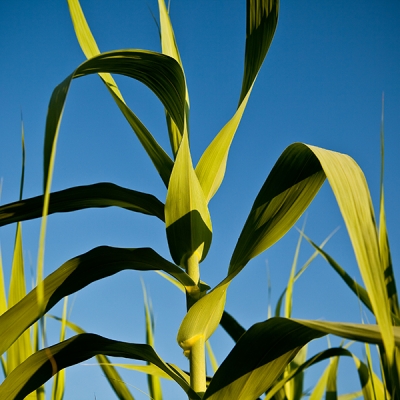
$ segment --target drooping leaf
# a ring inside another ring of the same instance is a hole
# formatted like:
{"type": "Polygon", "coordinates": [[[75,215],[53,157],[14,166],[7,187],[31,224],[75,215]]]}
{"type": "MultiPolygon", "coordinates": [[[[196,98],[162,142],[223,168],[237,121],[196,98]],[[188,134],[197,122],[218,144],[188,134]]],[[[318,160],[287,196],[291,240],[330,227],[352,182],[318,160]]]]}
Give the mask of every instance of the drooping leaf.
{"type": "MultiPolygon", "coordinates": [[[[378,268],[381,264],[377,227],[374,215],[371,199],[366,180],[362,171],[353,159],[346,155],[311,146],[309,146],[321,164],[334,194],[347,228],[362,278],[369,296],[373,311],[381,331],[384,345],[389,361],[389,365],[393,366],[394,360],[394,341],[392,329],[392,321],[386,286],[382,272],[382,268],[378,268]]],[[[395,379],[399,379],[398,375],[395,379]]]]}
{"type": "MultiPolygon", "coordinates": [[[[183,72],[183,66],[176,42],[175,36],[168,12],[164,0],[158,0],[160,20],[160,32],[162,53],[174,58],[180,65],[183,72]]],[[[171,147],[175,158],[176,157],[182,138],[183,132],[179,129],[174,121],[166,109],[166,114],[167,124],[171,147]]],[[[186,84],[185,107],[185,121],[187,130],[189,133],[189,126],[188,122],[189,118],[189,96],[186,84]]]]}
{"type": "Polygon", "coordinates": [[[98,354],[117,357],[121,357],[152,362],[159,367],[175,380],[183,389],[187,393],[195,400],[201,399],[190,388],[186,381],[162,360],[156,353],[152,347],[144,344],[136,344],[116,341],[92,334],[80,334],[58,344],[42,350],[36,353],[29,358],[15,370],[7,378],[0,386],[0,398],[6,400],[22,400],[28,394],[44,383],[60,370],[88,359],[98,354]]]}
{"type": "Polygon", "coordinates": [[[287,365],[293,358],[302,346],[318,336],[323,336],[309,329],[301,327],[287,319],[272,318],[265,322],[252,325],[240,339],[222,363],[210,383],[203,398],[204,400],[209,399],[216,400],[237,398],[243,400],[253,400],[258,397],[270,387],[282,373],[287,365]]]}
{"type": "Polygon", "coordinates": [[[165,206],[165,217],[168,243],[172,258],[179,265],[184,266],[188,259],[194,256],[198,262],[202,261],[206,256],[211,243],[212,231],[211,220],[205,197],[192,165],[187,134],[185,134],[182,139],[181,143],[171,176],[165,206]]]}
{"type": "MultiPolygon", "coordinates": [[[[134,400],[134,398],[127,387],[125,383],[113,365],[110,361],[105,355],[101,354],[97,354],[95,357],[105,376],[116,395],[119,400],[134,400]]],[[[66,326],[71,329],[76,333],[81,334],[87,333],[82,328],[68,320],[65,321],[66,326]]],[[[46,317],[49,317],[61,322],[63,321],[58,317],[47,314],[46,317]]],[[[169,375],[167,375],[170,379],[169,375]]]]}
{"type": "Polygon", "coordinates": [[[173,276],[186,286],[195,285],[190,277],[179,267],[167,261],[150,248],[126,249],[101,246],[70,260],[65,263],[43,281],[44,295],[43,299],[44,305],[42,312],[38,309],[37,288],[33,290],[12,308],[0,317],[0,355],[4,352],[25,330],[64,297],[73,293],[93,282],[127,269],[147,271],[152,270],[162,270],[173,276]]]}
{"type": "MultiPolygon", "coordinates": [[[[126,104],[120,91],[115,81],[109,73],[99,73],[99,75],[109,91],[118,106],[137,136],[139,140],[155,166],[161,177],[165,185],[168,186],[169,177],[172,170],[173,162],[158,143],[140,120],[126,104]]],[[[78,0],[68,0],[71,17],[77,38],[82,50],[87,58],[89,59],[99,55],[100,51],[90,30],[78,0]]]]}
{"type": "MultiPolygon", "coordinates": [[[[211,381],[203,399],[222,400],[237,398],[244,400],[253,400],[272,387],[287,365],[304,345],[312,340],[331,333],[347,338],[373,343],[383,343],[379,329],[376,325],[363,325],[317,321],[295,320],[274,317],[266,321],[254,325],[246,331],[223,362],[211,381]]],[[[400,346],[400,329],[394,328],[395,343],[400,346]]]]}
{"type": "MultiPolygon", "coordinates": [[[[50,156],[56,146],[61,118],[69,88],[73,79],[96,73],[112,73],[124,75],[138,80],[146,85],[157,95],[176,123],[179,128],[183,130],[184,120],[185,94],[185,80],[179,64],[172,58],[155,52],[140,50],[120,50],[100,54],[82,63],[76,70],[54,89],[50,101],[46,124],[46,129],[44,149],[44,183],[48,180],[48,171],[52,169],[51,165],[54,161],[50,156]]],[[[165,170],[166,165],[155,165],[161,174],[165,170]]],[[[158,151],[153,159],[153,162],[161,156],[158,151]]],[[[121,107],[125,103],[119,98],[121,107]]],[[[118,96],[113,92],[114,96],[118,96]]]]}
{"type": "MultiPolygon", "coordinates": [[[[108,207],[112,206],[124,208],[128,210],[155,216],[164,221],[164,205],[157,198],[152,195],[132,190],[110,183],[98,183],[93,185],[79,186],[51,193],[48,214],[74,211],[89,208],[108,207]]],[[[38,196],[5,205],[0,207],[0,227],[12,223],[41,217],[43,208],[43,196],[38,196]]]]}

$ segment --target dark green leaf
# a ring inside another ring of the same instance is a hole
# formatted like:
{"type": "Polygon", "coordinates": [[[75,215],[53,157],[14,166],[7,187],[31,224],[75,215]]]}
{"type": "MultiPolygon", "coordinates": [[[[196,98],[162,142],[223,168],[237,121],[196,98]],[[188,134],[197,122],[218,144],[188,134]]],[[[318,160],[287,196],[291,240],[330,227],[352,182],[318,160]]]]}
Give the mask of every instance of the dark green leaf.
{"type": "MultiPolygon", "coordinates": [[[[74,211],[89,208],[97,208],[114,206],[124,208],[128,210],[156,216],[164,222],[164,204],[152,195],[124,188],[111,183],[99,183],[90,185],[75,187],[52,193],[50,196],[49,214],[74,211]]],[[[19,221],[28,220],[41,217],[43,208],[43,195],[8,204],[0,207],[0,226],[2,226],[19,221]]]]}

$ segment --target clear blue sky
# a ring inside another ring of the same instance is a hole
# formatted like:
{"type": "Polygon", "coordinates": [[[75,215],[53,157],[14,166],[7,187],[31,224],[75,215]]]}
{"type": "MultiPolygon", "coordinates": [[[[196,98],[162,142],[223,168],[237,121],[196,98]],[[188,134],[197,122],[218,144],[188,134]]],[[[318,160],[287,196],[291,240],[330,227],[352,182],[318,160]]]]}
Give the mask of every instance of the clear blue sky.
{"type": "MultiPolygon", "coordinates": [[[[346,153],[352,156],[365,171],[375,206],[379,197],[381,96],[385,92],[385,173],[386,207],[394,268],[399,282],[400,238],[399,187],[400,113],[400,3],[396,1],[317,1],[305,2],[282,1],[277,31],[231,149],[225,182],[210,205],[214,234],[212,248],[202,267],[202,278],[213,287],[224,277],[231,253],[255,197],[273,165],[287,145],[299,141],[346,153]]],[[[53,89],[85,59],[76,40],[65,1],[19,1],[0,3],[1,98],[0,117],[0,176],[2,183],[1,204],[18,199],[21,158],[20,134],[21,110],[24,118],[27,157],[24,197],[39,195],[42,189],[42,151],[47,105],[53,89]]],[[[245,38],[245,0],[194,1],[172,0],[170,13],[186,74],[191,104],[191,146],[195,163],[215,135],[234,113],[240,92],[245,38]]],[[[58,190],[77,185],[106,181],[155,195],[164,202],[165,189],[154,168],[98,77],[92,76],[74,80],[67,102],[60,132],[53,187],[58,190]]],[[[144,280],[152,300],[156,321],[156,350],[167,361],[185,367],[185,360],[175,340],[176,332],[185,311],[184,296],[154,273],[125,272],[88,287],[69,300],[73,307],[70,318],[86,330],[116,339],[134,342],[144,342],[144,323],[140,277],[144,280]]],[[[101,244],[125,247],[151,247],[169,259],[163,225],[153,218],[114,209],[102,209],[50,216],[46,246],[45,271],[47,275],[67,260],[101,244]]],[[[81,4],[101,51],[125,48],[160,50],[158,32],[149,8],[157,16],[157,0],[102,1],[82,0],[81,4]]],[[[268,302],[266,265],[268,265],[272,283],[272,302],[274,306],[288,278],[298,235],[294,229],[278,244],[252,261],[231,286],[228,295],[227,309],[246,327],[267,317],[268,302]]],[[[316,260],[295,286],[293,317],[361,322],[359,303],[324,261],[316,260]]],[[[336,228],[341,227],[325,249],[353,276],[359,276],[343,222],[329,187],[326,183],[307,213],[306,234],[319,243],[336,228]]],[[[127,102],[164,147],[169,148],[163,109],[153,94],[140,84],[126,78],[116,77],[127,102]]],[[[108,399],[113,397],[98,368],[81,365],[68,370],[66,399],[108,399]]],[[[30,221],[23,224],[25,258],[28,274],[35,269],[40,222],[30,221]]],[[[10,268],[15,226],[0,229],[0,240],[6,274],[10,268]]],[[[233,342],[219,329],[211,341],[220,363],[233,342]]],[[[357,390],[351,363],[343,362],[339,391],[357,390]]],[[[125,381],[145,391],[146,381],[129,372],[123,374],[125,381]]],[[[171,384],[166,384],[166,398],[185,399],[184,395],[171,384]]],[[[300,254],[303,263],[313,251],[305,243],[300,254]]],[[[140,391],[132,387],[134,398],[147,399],[140,391]]],[[[312,385],[316,376],[313,369],[307,382],[312,385]]],[[[49,328],[56,332],[59,326],[49,321],[49,328]]],[[[55,332],[48,341],[58,340],[55,332]]],[[[310,347],[310,356],[317,347],[310,347]]]]}

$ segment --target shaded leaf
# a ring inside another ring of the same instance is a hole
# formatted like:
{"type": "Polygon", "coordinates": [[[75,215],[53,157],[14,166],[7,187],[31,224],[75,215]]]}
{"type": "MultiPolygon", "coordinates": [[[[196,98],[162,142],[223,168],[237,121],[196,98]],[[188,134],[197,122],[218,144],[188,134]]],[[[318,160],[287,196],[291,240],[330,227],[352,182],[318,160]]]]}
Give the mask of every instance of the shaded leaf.
{"type": "Polygon", "coordinates": [[[25,330],[64,297],[73,293],[93,282],[127,269],[147,271],[152,270],[162,270],[173,276],[185,285],[195,285],[188,275],[177,266],[167,261],[150,248],[128,249],[101,246],[68,261],[43,280],[44,296],[43,301],[45,305],[41,313],[38,307],[37,288],[34,289],[18,303],[0,317],[0,355],[4,352],[25,330]]]}
{"type": "MultiPolygon", "coordinates": [[[[115,81],[109,73],[99,73],[100,77],[106,86],[116,103],[132,128],[158,171],[165,185],[168,186],[169,177],[172,170],[173,162],[158,143],[140,120],[126,104],[120,91],[115,81]]],[[[100,51],[91,32],[81,8],[78,0],[68,0],[69,9],[77,38],[83,52],[88,59],[92,58],[100,54],[100,51]]]]}
{"type": "MultiPolygon", "coordinates": [[[[138,80],[146,85],[157,95],[176,123],[179,128],[183,130],[184,120],[185,94],[185,80],[179,64],[172,58],[155,52],[140,50],[120,50],[100,54],[82,63],[76,70],[54,89],[50,101],[46,124],[46,129],[44,149],[44,184],[48,179],[48,173],[52,168],[54,160],[51,156],[56,146],[61,118],[66,98],[72,79],[95,73],[114,73],[124,75],[138,80]]],[[[122,107],[123,102],[120,98],[118,104],[122,107]]],[[[115,98],[116,94],[112,92],[115,98]]]]}
{"type": "MultiPolygon", "coordinates": [[[[156,216],[163,221],[164,219],[164,205],[155,196],[121,187],[111,183],[98,183],[93,185],[79,186],[51,193],[48,214],[74,211],[89,208],[94,208],[115,206],[127,209],[133,211],[156,216]]],[[[5,205],[0,207],[0,226],[6,225],[15,222],[42,217],[43,203],[44,196],[37,196],[5,205]]]]}
{"type": "Polygon", "coordinates": [[[159,367],[175,380],[192,398],[197,400],[199,398],[190,388],[186,381],[166,364],[161,359],[155,352],[152,347],[144,344],[135,344],[116,341],[92,334],[80,334],[58,344],[42,350],[36,353],[29,358],[14,371],[0,386],[0,398],[6,400],[17,400],[21,399],[51,378],[58,371],[86,360],[98,354],[117,357],[121,357],[146,361],[151,362],[159,367]]]}

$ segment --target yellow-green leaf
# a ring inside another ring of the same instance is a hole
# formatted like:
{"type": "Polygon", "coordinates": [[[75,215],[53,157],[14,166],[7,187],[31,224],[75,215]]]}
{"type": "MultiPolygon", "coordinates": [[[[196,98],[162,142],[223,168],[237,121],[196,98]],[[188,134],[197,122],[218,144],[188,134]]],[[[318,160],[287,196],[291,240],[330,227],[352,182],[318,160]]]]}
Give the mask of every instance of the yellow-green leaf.
{"type": "Polygon", "coordinates": [[[194,256],[199,262],[205,258],[211,244],[212,232],[211,220],[205,197],[192,165],[187,134],[185,134],[182,140],[171,176],[165,206],[165,216],[167,235],[169,247],[173,260],[179,265],[184,266],[188,259],[194,256]]]}

